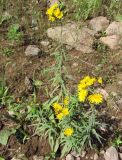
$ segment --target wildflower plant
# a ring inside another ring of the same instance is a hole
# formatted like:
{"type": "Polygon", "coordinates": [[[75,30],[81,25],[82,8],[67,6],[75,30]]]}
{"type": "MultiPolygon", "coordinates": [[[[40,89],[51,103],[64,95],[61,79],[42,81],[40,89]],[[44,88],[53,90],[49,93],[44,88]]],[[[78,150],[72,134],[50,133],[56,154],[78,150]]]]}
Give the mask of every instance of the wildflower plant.
{"type": "Polygon", "coordinates": [[[61,156],[63,156],[67,153],[71,151],[81,152],[81,149],[83,149],[88,146],[92,147],[94,143],[94,139],[101,143],[102,138],[99,133],[98,131],[102,125],[100,121],[99,123],[98,116],[98,112],[97,107],[99,107],[104,101],[104,99],[102,95],[98,93],[96,93],[96,87],[94,86],[98,86],[102,84],[102,78],[96,78],[88,76],[86,76],[79,82],[78,87],[76,94],[64,97],[57,96],[50,101],[47,102],[41,106],[40,110],[40,116],[37,121],[37,126],[36,133],[37,133],[42,136],[47,137],[51,146],[53,152],[56,153],[59,148],[61,149],[61,156]],[[98,85],[95,84],[97,83],[98,85]]]}
{"type": "Polygon", "coordinates": [[[63,18],[63,12],[61,11],[60,4],[56,3],[54,4],[49,8],[48,8],[46,13],[48,17],[49,21],[53,22],[57,19],[59,19],[59,20],[63,18]]]}

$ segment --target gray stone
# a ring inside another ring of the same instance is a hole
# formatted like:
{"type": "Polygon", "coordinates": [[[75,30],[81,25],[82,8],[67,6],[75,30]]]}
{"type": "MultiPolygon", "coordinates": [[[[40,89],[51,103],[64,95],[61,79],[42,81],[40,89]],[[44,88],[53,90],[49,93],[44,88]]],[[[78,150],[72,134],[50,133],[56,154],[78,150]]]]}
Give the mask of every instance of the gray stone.
{"type": "Polygon", "coordinates": [[[100,154],[104,154],[105,152],[106,151],[102,150],[101,149],[100,154]]]}
{"type": "Polygon", "coordinates": [[[106,34],[109,35],[113,35],[117,34],[118,35],[122,35],[122,22],[117,22],[115,21],[111,23],[106,30],[106,34]]]}
{"type": "Polygon", "coordinates": [[[71,48],[75,48],[75,49],[84,53],[89,53],[93,52],[92,46],[94,41],[92,40],[94,40],[93,33],[91,32],[92,31],[83,27],[80,29],[79,25],[75,24],[77,23],[71,22],[73,23],[69,23],[63,26],[53,27],[55,28],[49,28],[47,31],[47,33],[48,37],[62,44],[68,45],[73,47],[71,48]]]}
{"type": "Polygon", "coordinates": [[[108,148],[105,153],[104,156],[105,160],[119,160],[118,153],[115,147],[111,146],[113,147],[108,148]]]}
{"type": "Polygon", "coordinates": [[[28,56],[37,56],[39,54],[40,50],[37,46],[33,45],[29,45],[26,49],[25,51],[25,55],[28,56]]]}
{"type": "Polygon", "coordinates": [[[95,157],[92,159],[97,160],[99,159],[98,154],[95,153],[94,156],[95,157]]]}
{"type": "Polygon", "coordinates": [[[102,37],[101,36],[100,41],[104,44],[108,46],[111,50],[115,50],[120,49],[122,45],[121,44],[121,40],[122,40],[120,36],[116,35],[110,35],[112,36],[102,37]]]}
{"type": "Polygon", "coordinates": [[[45,41],[41,41],[40,44],[44,47],[48,47],[50,43],[48,40],[43,40],[45,41]]]}
{"type": "Polygon", "coordinates": [[[119,153],[120,160],[122,160],[122,153],[119,153]]]}
{"type": "Polygon", "coordinates": [[[100,16],[95,18],[94,18],[91,20],[90,20],[89,24],[91,28],[92,29],[97,32],[99,31],[103,31],[104,30],[109,26],[109,21],[106,17],[100,16]]]}
{"type": "Polygon", "coordinates": [[[26,76],[25,79],[25,87],[26,91],[32,91],[33,89],[33,85],[29,78],[26,76]]]}
{"type": "Polygon", "coordinates": [[[35,156],[37,155],[33,156],[33,160],[44,160],[44,157],[42,156],[35,156]]]}
{"type": "Polygon", "coordinates": [[[66,157],[66,160],[75,160],[75,158],[70,154],[69,153],[66,157]]]}
{"type": "Polygon", "coordinates": [[[86,156],[86,151],[82,151],[81,156],[82,158],[86,156]]]}

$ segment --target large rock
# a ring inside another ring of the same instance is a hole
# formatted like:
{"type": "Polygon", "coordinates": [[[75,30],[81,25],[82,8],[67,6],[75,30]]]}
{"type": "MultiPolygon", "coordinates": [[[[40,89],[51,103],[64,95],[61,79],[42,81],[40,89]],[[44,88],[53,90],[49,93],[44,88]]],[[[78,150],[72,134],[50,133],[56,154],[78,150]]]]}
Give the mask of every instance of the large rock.
{"type": "Polygon", "coordinates": [[[109,35],[116,35],[114,34],[121,35],[122,37],[122,22],[117,22],[115,21],[111,23],[106,30],[106,34],[109,35]]]}
{"type": "Polygon", "coordinates": [[[37,46],[33,45],[29,45],[26,49],[25,51],[25,55],[28,56],[37,56],[39,54],[40,50],[37,46]]]}
{"type": "Polygon", "coordinates": [[[116,50],[121,48],[122,46],[121,42],[122,38],[118,35],[110,35],[112,36],[102,37],[101,36],[100,41],[104,44],[108,46],[111,50],[116,50]]]}
{"type": "Polygon", "coordinates": [[[102,31],[106,29],[109,25],[109,20],[106,19],[108,18],[101,16],[94,18],[91,20],[90,20],[89,24],[91,28],[92,29],[97,32],[100,31],[102,31]]]}
{"type": "Polygon", "coordinates": [[[118,153],[115,147],[111,147],[107,149],[104,155],[105,160],[119,160],[118,153]]]}
{"type": "Polygon", "coordinates": [[[85,53],[90,53],[94,50],[92,48],[93,42],[94,36],[93,38],[94,33],[93,31],[85,27],[84,27],[80,29],[78,25],[75,23],[69,23],[63,26],[60,26],[52,28],[49,28],[47,31],[47,33],[48,37],[60,43],[65,44],[71,46],[77,50],[82,52],[85,53]]]}

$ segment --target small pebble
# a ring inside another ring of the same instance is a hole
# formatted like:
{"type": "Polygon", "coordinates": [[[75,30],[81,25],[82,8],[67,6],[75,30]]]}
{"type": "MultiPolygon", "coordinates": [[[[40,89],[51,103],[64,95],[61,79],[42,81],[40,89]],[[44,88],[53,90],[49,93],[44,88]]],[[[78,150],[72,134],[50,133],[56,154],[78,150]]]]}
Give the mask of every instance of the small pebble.
{"type": "Polygon", "coordinates": [[[66,157],[66,160],[75,160],[75,158],[70,154],[69,153],[66,157]]]}
{"type": "Polygon", "coordinates": [[[105,152],[106,151],[102,150],[101,149],[100,154],[104,154],[105,152]]]}
{"type": "Polygon", "coordinates": [[[82,151],[81,156],[82,158],[85,157],[86,153],[86,151],[82,151]]]}
{"type": "Polygon", "coordinates": [[[98,154],[95,153],[94,156],[94,160],[98,160],[99,159],[98,154]]]}
{"type": "Polygon", "coordinates": [[[121,160],[122,160],[122,153],[119,153],[119,156],[121,160]]]}

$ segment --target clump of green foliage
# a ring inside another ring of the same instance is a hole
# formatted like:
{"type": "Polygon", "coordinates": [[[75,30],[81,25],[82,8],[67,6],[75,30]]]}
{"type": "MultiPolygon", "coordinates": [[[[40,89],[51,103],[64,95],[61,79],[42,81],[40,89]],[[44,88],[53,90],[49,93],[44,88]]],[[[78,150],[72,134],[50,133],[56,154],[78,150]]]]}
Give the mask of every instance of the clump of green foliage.
{"type": "Polygon", "coordinates": [[[81,18],[86,19],[90,16],[91,16],[96,12],[98,12],[102,5],[102,0],[74,0],[74,1],[76,5],[77,10],[76,11],[76,18],[79,19],[81,18]]]}
{"type": "MultiPolygon", "coordinates": [[[[94,142],[94,138],[97,142],[102,144],[102,138],[100,134],[100,128],[103,124],[99,121],[98,116],[98,111],[97,107],[99,107],[103,102],[103,98],[101,94],[96,94],[94,88],[94,84],[97,80],[95,78],[91,78],[88,76],[82,80],[78,86],[78,93],[69,97],[63,97],[57,96],[53,98],[53,99],[46,102],[39,107],[40,108],[40,112],[38,112],[38,115],[36,121],[37,124],[36,129],[36,133],[44,137],[48,137],[49,143],[52,149],[52,152],[56,153],[59,148],[61,149],[61,156],[63,156],[70,151],[75,151],[79,153],[81,152],[81,149],[83,149],[88,146],[93,147],[94,142]],[[86,86],[86,81],[88,82],[86,86]]],[[[99,79],[99,83],[102,83],[102,79],[100,77],[99,79]]]]}
{"type": "Polygon", "coordinates": [[[8,47],[2,49],[2,54],[8,57],[13,54],[13,52],[12,48],[8,47]]]}
{"type": "Polygon", "coordinates": [[[98,14],[99,13],[101,14],[103,12],[107,14],[110,18],[118,20],[122,20],[122,12],[121,10],[122,4],[121,0],[106,0],[108,1],[100,0],[73,0],[74,3],[76,7],[75,11],[76,17],[77,19],[81,19],[81,18],[85,20],[88,18],[98,14]]]}
{"type": "Polygon", "coordinates": [[[20,28],[19,24],[12,24],[9,28],[7,36],[9,40],[14,41],[18,41],[22,39],[23,33],[19,31],[20,28]]]}

